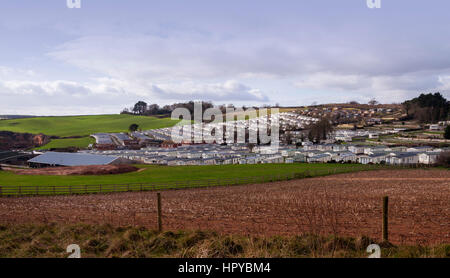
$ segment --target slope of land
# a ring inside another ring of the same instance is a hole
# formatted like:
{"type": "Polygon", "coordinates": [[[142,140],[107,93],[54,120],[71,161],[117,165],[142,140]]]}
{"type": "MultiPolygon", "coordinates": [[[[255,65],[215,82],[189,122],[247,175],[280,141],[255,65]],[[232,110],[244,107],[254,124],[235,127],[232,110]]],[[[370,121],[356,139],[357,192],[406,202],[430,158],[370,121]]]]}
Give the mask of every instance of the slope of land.
{"type": "Polygon", "coordinates": [[[50,117],[40,117],[20,119],[4,120],[0,121],[0,130],[38,134],[41,133],[51,136],[67,137],[76,136],[88,136],[93,133],[100,132],[123,132],[128,131],[128,127],[134,123],[138,124],[141,129],[155,129],[172,126],[178,122],[169,118],[161,118],[144,116],[124,115],[93,115],[91,116],[72,116],[50,117]]]}

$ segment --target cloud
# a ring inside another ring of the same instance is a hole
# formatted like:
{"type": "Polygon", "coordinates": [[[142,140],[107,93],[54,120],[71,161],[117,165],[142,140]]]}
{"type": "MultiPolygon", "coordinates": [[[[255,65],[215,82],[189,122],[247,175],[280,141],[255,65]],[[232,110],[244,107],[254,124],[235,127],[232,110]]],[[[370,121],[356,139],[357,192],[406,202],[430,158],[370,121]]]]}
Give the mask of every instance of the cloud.
{"type": "Polygon", "coordinates": [[[419,41],[411,45],[411,41],[382,45],[374,38],[356,39],[358,34],[347,34],[342,39],[327,35],[325,39],[310,32],[301,37],[293,35],[292,37],[264,36],[241,37],[237,36],[224,38],[208,34],[171,32],[167,36],[145,35],[141,34],[121,36],[88,36],[67,42],[48,54],[52,58],[87,70],[105,73],[114,77],[153,78],[175,79],[222,78],[232,79],[258,76],[271,77],[295,77],[323,72],[328,72],[332,74],[377,76],[384,75],[400,75],[424,71],[441,71],[450,69],[450,57],[444,55],[450,51],[450,45],[429,45],[419,41]]]}
{"type": "Polygon", "coordinates": [[[178,101],[196,100],[227,101],[248,101],[257,102],[268,101],[268,97],[264,95],[261,91],[232,80],[221,83],[208,83],[186,82],[177,84],[169,83],[142,83],[103,77],[94,79],[89,82],[84,83],[62,80],[48,82],[24,81],[15,80],[11,81],[0,81],[0,98],[8,101],[0,103],[0,110],[4,113],[25,113],[31,108],[45,115],[49,115],[59,111],[63,114],[73,113],[78,114],[77,107],[82,111],[95,110],[97,114],[101,111],[115,113],[141,99],[162,104],[178,101]],[[66,106],[66,110],[61,108],[66,106]],[[163,100],[164,102],[154,100],[163,100]]]}
{"type": "MultiPolygon", "coordinates": [[[[355,100],[366,101],[373,97],[382,102],[402,101],[423,92],[441,91],[446,96],[450,91],[450,45],[447,38],[446,19],[436,16],[425,24],[418,24],[416,15],[400,18],[386,14],[384,18],[364,9],[357,13],[349,13],[342,3],[338,5],[342,13],[332,10],[333,17],[318,4],[313,4],[317,14],[297,2],[299,11],[284,5],[250,14],[243,8],[239,9],[240,17],[233,11],[233,20],[229,19],[230,11],[216,13],[216,3],[211,13],[199,9],[202,16],[182,12],[178,14],[170,13],[173,17],[157,12],[152,16],[126,18],[109,15],[93,20],[75,20],[56,28],[59,32],[73,26],[77,27],[63,36],[45,40],[45,48],[38,48],[39,67],[31,71],[0,67],[0,106],[7,101],[10,106],[15,106],[24,95],[33,107],[57,107],[68,103],[73,106],[78,105],[80,109],[110,106],[116,112],[140,99],[161,104],[194,99],[251,104],[278,102],[282,105],[295,105],[355,100]],[[33,74],[48,72],[51,76],[39,76],[39,81],[33,74]]],[[[53,19],[49,25],[57,23],[53,19]]]]}
{"type": "Polygon", "coordinates": [[[0,66],[0,80],[17,79],[27,79],[35,77],[37,75],[36,72],[30,69],[25,70],[2,66],[0,66]]]}
{"type": "Polygon", "coordinates": [[[334,74],[327,72],[322,72],[309,75],[293,82],[294,86],[303,90],[320,91],[332,91],[347,95],[347,100],[353,99],[362,101],[366,101],[374,97],[385,102],[400,101],[413,97],[420,93],[441,91],[444,95],[449,93],[450,85],[450,80],[449,76],[440,76],[438,72],[422,72],[391,76],[349,75],[334,74]]]}
{"type": "Polygon", "coordinates": [[[438,77],[439,83],[441,84],[440,89],[441,90],[446,92],[450,92],[450,75],[443,75],[438,77]]]}
{"type": "Polygon", "coordinates": [[[243,84],[233,80],[222,83],[200,84],[192,82],[187,82],[180,84],[169,84],[153,85],[152,90],[160,99],[182,100],[201,100],[224,101],[251,101],[264,102],[269,101],[269,98],[258,89],[253,89],[243,84]]]}
{"type": "MultiPolygon", "coordinates": [[[[173,32],[163,36],[148,35],[106,36],[87,36],[63,44],[48,55],[52,58],[88,71],[108,76],[114,79],[123,79],[130,83],[142,84],[135,91],[142,91],[141,95],[151,94],[162,99],[182,99],[193,98],[223,101],[268,101],[269,97],[261,93],[261,89],[242,88],[236,87],[230,91],[230,80],[242,85],[247,80],[258,81],[271,80],[293,84],[293,88],[355,94],[360,93],[363,100],[374,95],[386,96],[395,93],[397,99],[414,95],[422,91],[429,91],[447,88],[440,83],[439,79],[442,74],[450,71],[450,58],[444,58],[449,51],[446,45],[432,46],[418,42],[414,44],[408,41],[380,46],[380,42],[373,37],[355,41],[355,36],[336,39],[331,36],[313,38],[310,32],[301,37],[252,36],[251,38],[235,36],[224,38],[209,33],[205,34],[184,32],[180,33],[173,32]]],[[[274,94],[270,99],[277,99],[274,94]]],[[[383,101],[390,101],[389,96],[383,101]]]]}

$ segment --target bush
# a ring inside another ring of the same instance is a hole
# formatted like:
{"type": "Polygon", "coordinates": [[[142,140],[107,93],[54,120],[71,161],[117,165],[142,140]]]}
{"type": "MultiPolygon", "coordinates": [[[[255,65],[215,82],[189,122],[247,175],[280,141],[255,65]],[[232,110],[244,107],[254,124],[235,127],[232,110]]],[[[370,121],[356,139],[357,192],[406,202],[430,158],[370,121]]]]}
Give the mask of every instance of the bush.
{"type": "Polygon", "coordinates": [[[448,125],[445,130],[444,137],[446,139],[450,139],[450,125],[448,125]]]}
{"type": "Polygon", "coordinates": [[[448,168],[450,168],[450,151],[448,151],[440,154],[437,160],[437,166],[442,166],[448,168]]]}

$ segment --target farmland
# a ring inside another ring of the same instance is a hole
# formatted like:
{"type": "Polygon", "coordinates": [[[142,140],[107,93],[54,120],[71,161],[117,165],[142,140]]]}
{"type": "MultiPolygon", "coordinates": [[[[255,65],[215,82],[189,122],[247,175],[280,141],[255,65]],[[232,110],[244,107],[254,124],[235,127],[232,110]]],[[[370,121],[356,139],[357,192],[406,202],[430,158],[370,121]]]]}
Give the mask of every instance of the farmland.
{"type": "MultiPolygon", "coordinates": [[[[390,170],[368,171],[270,183],[238,186],[166,191],[162,191],[163,213],[163,228],[168,231],[184,230],[189,231],[197,230],[214,231],[221,234],[261,236],[294,236],[307,234],[345,236],[359,237],[365,235],[379,242],[381,234],[380,220],[381,212],[381,196],[388,195],[390,199],[389,211],[390,242],[400,245],[408,244],[426,246],[450,243],[450,176],[449,170],[432,169],[390,170]]],[[[62,224],[67,223],[108,224],[114,227],[135,226],[143,226],[153,230],[156,226],[156,200],[154,192],[126,192],[128,193],[28,197],[6,198],[0,199],[0,224],[9,225],[53,222],[62,224]]]]}
{"type": "Polygon", "coordinates": [[[89,116],[72,116],[50,117],[40,117],[20,119],[0,120],[0,130],[10,131],[24,133],[31,133],[35,134],[42,133],[51,136],[67,137],[78,136],[88,136],[93,133],[102,132],[123,132],[128,131],[129,124],[137,123],[141,129],[155,129],[172,126],[179,122],[168,118],[161,118],[144,116],[124,115],[93,115],[89,116]]]}
{"type": "Polygon", "coordinates": [[[193,181],[192,187],[196,186],[195,182],[229,178],[241,178],[271,176],[306,172],[307,170],[310,176],[325,175],[334,172],[334,168],[338,172],[343,172],[358,171],[368,169],[380,169],[384,166],[377,166],[346,164],[268,164],[246,165],[223,165],[201,166],[167,166],[145,165],[137,165],[144,170],[132,173],[112,175],[76,176],[49,176],[41,175],[37,176],[21,175],[8,171],[0,171],[0,186],[13,186],[34,187],[38,186],[97,185],[142,183],[146,184],[159,183],[172,183],[174,182],[193,181]]]}

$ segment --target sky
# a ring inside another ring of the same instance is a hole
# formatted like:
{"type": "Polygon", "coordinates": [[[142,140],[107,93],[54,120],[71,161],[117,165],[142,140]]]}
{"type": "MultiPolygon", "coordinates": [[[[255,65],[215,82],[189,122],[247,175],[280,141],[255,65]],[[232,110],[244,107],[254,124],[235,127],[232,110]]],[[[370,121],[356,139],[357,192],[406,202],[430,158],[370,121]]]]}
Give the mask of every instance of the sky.
{"type": "Polygon", "coordinates": [[[276,104],[291,106],[355,101],[366,103],[373,98],[383,103],[401,102],[423,93],[439,92],[450,99],[450,0],[381,0],[381,8],[369,9],[365,0],[271,0],[81,0],[81,8],[68,9],[66,0],[0,0],[0,114],[71,115],[116,113],[140,100],[161,105],[191,100],[211,101],[217,104],[253,105],[276,104]]]}

